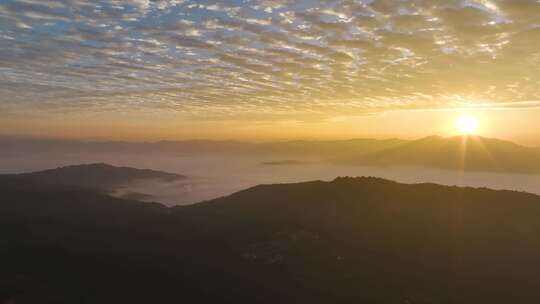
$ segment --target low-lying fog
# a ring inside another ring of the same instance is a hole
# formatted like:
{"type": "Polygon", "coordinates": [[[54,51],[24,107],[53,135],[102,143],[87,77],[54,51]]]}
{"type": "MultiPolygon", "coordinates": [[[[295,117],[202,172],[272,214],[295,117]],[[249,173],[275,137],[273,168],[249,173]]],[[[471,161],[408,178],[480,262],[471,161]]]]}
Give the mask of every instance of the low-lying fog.
{"type": "Polygon", "coordinates": [[[13,173],[26,172],[77,164],[103,162],[115,165],[158,170],[186,175],[190,179],[173,183],[158,183],[154,182],[134,183],[125,189],[121,189],[121,193],[141,193],[153,196],[151,200],[161,202],[169,205],[193,203],[226,195],[258,184],[295,182],[315,180],[331,180],[338,176],[375,176],[407,183],[431,182],[448,185],[461,185],[525,191],[540,194],[540,175],[502,174],[475,172],[464,173],[453,171],[408,167],[380,168],[329,164],[325,163],[240,155],[227,155],[205,154],[176,156],[153,154],[146,155],[136,154],[94,154],[90,155],[80,154],[54,155],[39,153],[4,157],[0,158],[0,173],[13,173]]]}

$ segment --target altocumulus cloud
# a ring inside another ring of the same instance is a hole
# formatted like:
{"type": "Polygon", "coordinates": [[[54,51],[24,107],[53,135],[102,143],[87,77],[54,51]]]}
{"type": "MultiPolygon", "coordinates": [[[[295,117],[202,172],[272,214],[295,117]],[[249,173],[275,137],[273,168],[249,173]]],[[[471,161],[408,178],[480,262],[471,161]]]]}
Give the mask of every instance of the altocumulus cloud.
{"type": "Polygon", "coordinates": [[[306,114],[323,115],[359,114],[390,109],[419,109],[457,106],[474,103],[524,107],[536,105],[540,97],[540,0],[414,0],[298,1],[276,0],[213,1],[117,0],[104,1],[72,0],[2,0],[0,4],[0,107],[4,113],[12,111],[121,111],[125,109],[167,109],[196,117],[241,115],[255,113],[261,116],[306,114]]]}

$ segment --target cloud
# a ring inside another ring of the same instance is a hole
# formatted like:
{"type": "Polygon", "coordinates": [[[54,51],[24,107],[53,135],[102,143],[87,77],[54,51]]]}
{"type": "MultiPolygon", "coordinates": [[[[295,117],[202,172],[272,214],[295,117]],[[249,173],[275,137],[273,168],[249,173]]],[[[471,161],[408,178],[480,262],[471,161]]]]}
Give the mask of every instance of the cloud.
{"type": "Polygon", "coordinates": [[[199,1],[129,0],[90,1],[84,0],[7,0],[0,3],[0,101],[3,111],[95,111],[101,109],[120,112],[126,109],[165,109],[190,115],[195,119],[214,117],[294,115],[310,116],[358,114],[405,108],[410,109],[450,107],[464,102],[522,107],[535,106],[523,101],[540,100],[540,17],[540,2],[531,0],[502,1],[492,0],[428,0],[392,1],[388,0],[358,1],[347,0],[309,1],[261,0],[204,2],[199,1]]]}

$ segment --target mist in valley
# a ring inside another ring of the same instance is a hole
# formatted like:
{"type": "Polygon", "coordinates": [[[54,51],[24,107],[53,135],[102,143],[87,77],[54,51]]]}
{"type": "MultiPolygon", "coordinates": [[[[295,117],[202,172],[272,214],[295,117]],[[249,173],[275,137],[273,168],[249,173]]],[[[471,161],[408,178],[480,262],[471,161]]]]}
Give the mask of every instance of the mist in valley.
{"type": "Polygon", "coordinates": [[[128,184],[118,189],[113,195],[147,201],[154,201],[170,205],[185,205],[224,196],[260,184],[289,183],[316,180],[332,180],[339,176],[374,176],[406,183],[422,183],[427,182],[448,185],[467,186],[524,191],[540,194],[540,175],[481,172],[465,172],[408,166],[378,167],[363,166],[331,163],[316,159],[303,160],[287,158],[280,154],[251,155],[244,153],[185,153],[178,155],[166,153],[50,153],[27,152],[16,155],[4,155],[0,160],[0,173],[22,173],[78,164],[102,162],[120,166],[151,169],[186,175],[188,179],[169,182],[147,180],[128,184]]]}

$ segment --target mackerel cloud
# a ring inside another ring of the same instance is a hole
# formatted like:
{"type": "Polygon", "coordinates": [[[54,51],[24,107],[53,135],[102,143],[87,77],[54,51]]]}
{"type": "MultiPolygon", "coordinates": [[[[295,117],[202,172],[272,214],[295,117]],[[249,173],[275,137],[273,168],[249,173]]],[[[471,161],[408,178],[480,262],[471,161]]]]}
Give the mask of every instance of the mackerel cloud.
{"type": "Polygon", "coordinates": [[[174,111],[195,117],[223,117],[248,114],[269,115],[329,115],[358,114],[396,109],[426,109],[477,104],[499,104],[505,107],[537,107],[540,94],[540,0],[481,1],[466,0],[289,1],[284,0],[204,1],[176,1],[2,0],[0,4],[0,109],[3,113],[42,111],[86,111],[161,110],[174,111]]]}

